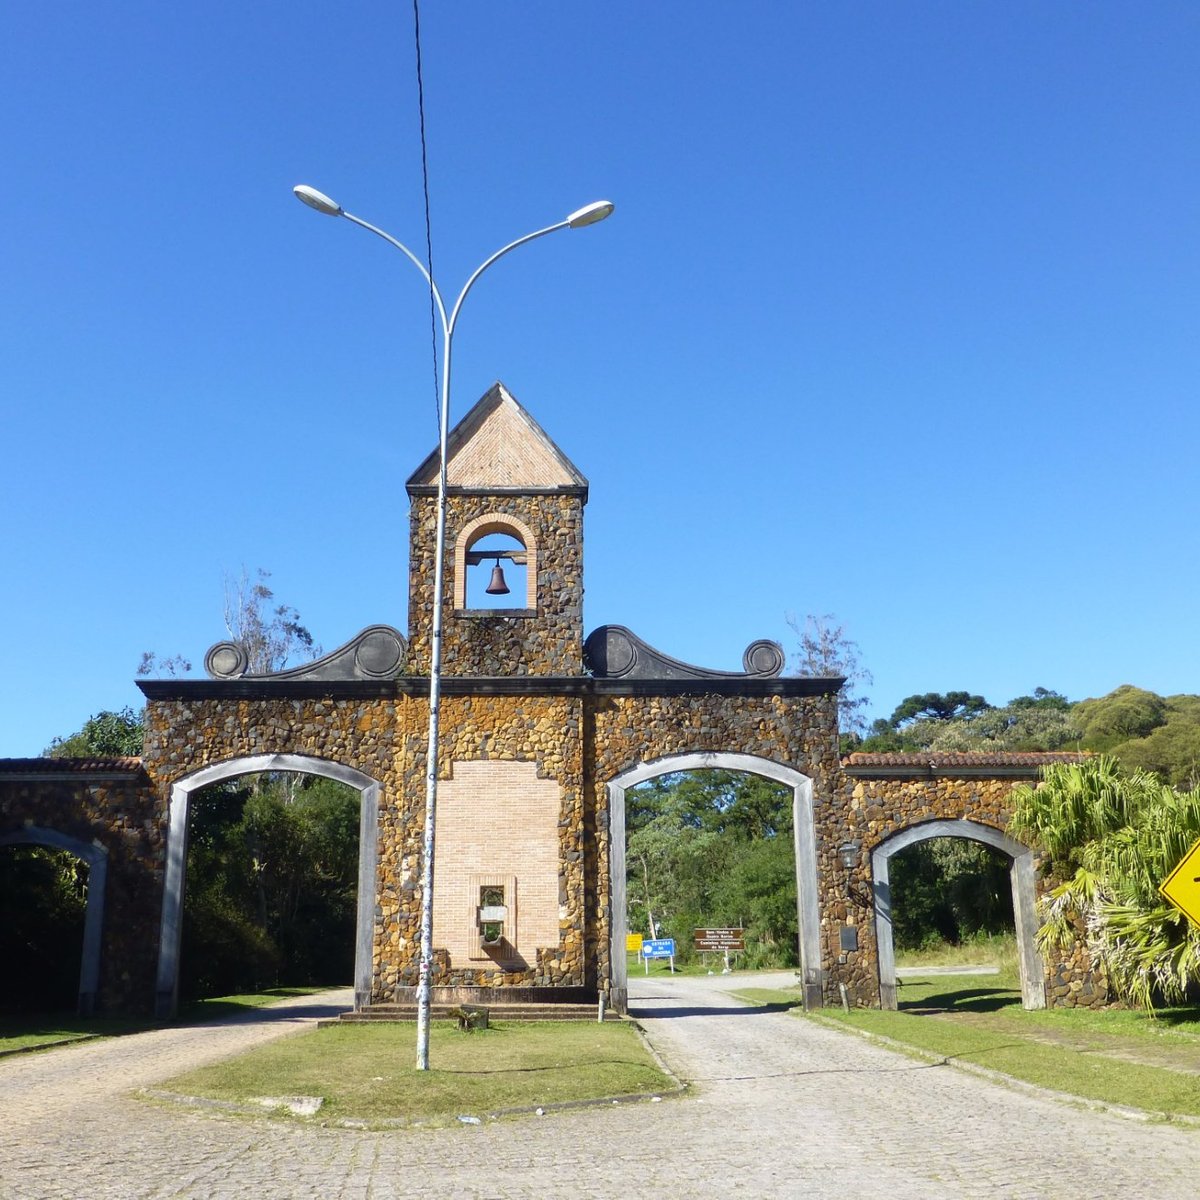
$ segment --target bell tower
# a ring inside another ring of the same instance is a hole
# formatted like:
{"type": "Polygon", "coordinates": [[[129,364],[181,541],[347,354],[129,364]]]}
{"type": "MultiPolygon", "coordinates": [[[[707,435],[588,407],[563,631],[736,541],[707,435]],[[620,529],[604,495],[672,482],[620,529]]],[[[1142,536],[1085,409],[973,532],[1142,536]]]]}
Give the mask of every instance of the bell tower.
{"type": "MultiPolygon", "coordinates": [[[[502,384],[496,383],[451,431],[447,449],[446,565],[443,597],[443,673],[449,675],[480,677],[531,676],[579,676],[583,674],[582,579],[582,521],[589,483],[502,384]]],[[[410,506],[409,672],[429,671],[435,549],[438,457],[436,448],[407,481],[410,506]]]]}

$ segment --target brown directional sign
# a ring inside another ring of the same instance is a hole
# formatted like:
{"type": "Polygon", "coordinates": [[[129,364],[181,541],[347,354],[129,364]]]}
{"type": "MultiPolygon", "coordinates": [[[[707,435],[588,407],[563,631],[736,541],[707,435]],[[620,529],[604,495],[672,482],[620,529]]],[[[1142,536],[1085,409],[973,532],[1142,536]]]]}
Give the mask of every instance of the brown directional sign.
{"type": "Polygon", "coordinates": [[[729,951],[745,951],[744,930],[740,928],[696,928],[694,932],[694,943],[696,951],[724,952],[729,951]]]}

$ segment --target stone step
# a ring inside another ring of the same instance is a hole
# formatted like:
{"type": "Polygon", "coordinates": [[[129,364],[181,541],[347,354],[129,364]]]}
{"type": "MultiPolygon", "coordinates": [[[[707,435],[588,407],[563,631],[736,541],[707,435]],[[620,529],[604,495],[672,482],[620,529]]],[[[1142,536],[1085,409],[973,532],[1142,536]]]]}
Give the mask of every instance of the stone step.
{"type": "MultiPolygon", "coordinates": [[[[508,1021],[597,1021],[597,1006],[589,1004],[559,1003],[497,1003],[486,1005],[468,1005],[467,1008],[486,1007],[492,1023],[508,1021]]],[[[319,1026],[347,1023],[388,1022],[414,1022],[417,1017],[417,1007],[411,1004],[376,1004],[357,1011],[348,1011],[335,1018],[319,1021],[319,1026]]],[[[459,1006],[438,1004],[430,1006],[431,1020],[457,1020],[459,1006]]],[[[606,1011],[605,1020],[621,1020],[617,1014],[606,1011]]]]}

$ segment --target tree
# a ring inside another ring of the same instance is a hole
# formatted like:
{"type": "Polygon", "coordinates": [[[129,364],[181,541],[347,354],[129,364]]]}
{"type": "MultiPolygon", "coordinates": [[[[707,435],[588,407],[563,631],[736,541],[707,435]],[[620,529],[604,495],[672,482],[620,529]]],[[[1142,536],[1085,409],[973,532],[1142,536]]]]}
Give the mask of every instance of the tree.
{"type": "Polygon", "coordinates": [[[1074,708],[1072,716],[1080,726],[1082,746],[1110,753],[1126,766],[1151,771],[1173,786],[1188,789],[1200,785],[1200,695],[1178,695],[1166,697],[1128,685],[1123,685],[1104,697],[1082,701],[1074,708]]]}
{"type": "Polygon", "coordinates": [[[190,827],[181,988],[189,996],[214,995],[278,985],[341,982],[353,972],[360,797],[352,788],[317,776],[249,776],[202,790],[195,799],[190,827]]]}
{"type": "Polygon", "coordinates": [[[627,793],[626,872],[629,928],[677,938],[679,957],[690,957],[693,928],[700,926],[741,926],[747,928],[748,946],[764,965],[793,965],[796,960],[797,928],[791,790],[766,778],[746,773],[712,769],[673,773],[650,780],[627,793]]]}
{"type": "Polygon", "coordinates": [[[944,693],[913,694],[901,701],[889,718],[878,718],[871,726],[870,735],[860,748],[870,752],[913,752],[929,750],[934,739],[955,723],[959,726],[974,722],[993,708],[982,696],[960,691],[944,693]]]}
{"type": "Polygon", "coordinates": [[[802,623],[792,614],[786,620],[799,639],[798,648],[791,663],[796,675],[803,677],[844,677],[845,681],[838,694],[839,727],[843,734],[853,734],[860,738],[866,729],[865,709],[870,703],[868,696],[856,694],[859,685],[869,686],[874,682],[871,673],[859,664],[859,645],[847,636],[845,629],[832,614],[816,615],[808,614],[802,623]]]}
{"type": "Polygon", "coordinates": [[[982,695],[973,695],[964,691],[942,693],[914,694],[901,701],[888,720],[891,730],[902,730],[905,726],[921,720],[947,721],[955,719],[968,720],[992,708],[982,695]]]}
{"type": "Polygon", "coordinates": [[[307,628],[301,623],[298,610],[286,604],[272,605],[275,593],[266,585],[271,573],[259,567],[252,583],[244,567],[235,581],[225,578],[225,624],[232,640],[239,644],[247,654],[247,675],[264,675],[283,669],[295,658],[303,661],[320,656],[322,651],[307,628]]]}
{"type": "Polygon", "coordinates": [[[1065,945],[1074,936],[1073,913],[1085,922],[1093,957],[1104,969],[1120,996],[1150,1009],[1160,1001],[1180,1002],[1200,980],[1200,931],[1160,896],[1157,888],[1200,835],[1200,789],[1180,793],[1151,774],[1123,769],[1111,756],[1101,756],[1078,763],[1046,766],[1040,786],[1021,785],[1014,789],[1009,831],[1045,851],[1059,883],[1050,891],[1038,937],[1043,945],[1065,945]]]}
{"type": "Polygon", "coordinates": [[[116,712],[105,710],[89,718],[81,729],[72,735],[54,739],[44,752],[43,757],[92,758],[135,756],[141,755],[143,744],[143,723],[141,713],[127,707],[116,712]]]}
{"type": "Polygon", "coordinates": [[[988,847],[964,838],[935,838],[910,846],[892,859],[890,884],[896,946],[906,949],[919,949],[931,942],[958,944],[974,934],[995,934],[1012,930],[1013,920],[1008,858],[988,847]]]}
{"type": "Polygon", "coordinates": [[[1167,723],[1153,730],[1144,738],[1132,739],[1115,747],[1112,753],[1128,768],[1152,772],[1172,786],[1189,790],[1200,786],[1200,723],[1181,719],[1168,719],[1167,723]]]}
{"type": "Polygon", "coordinates": [[[1030,697],[1020,697],[1005,706],[989,709],[971,718],[957,718],[946,721],[915,722],[907,732],[921,742],[921,749],[937,752],[1051,751],[1079,745],[1080,733],[1069,704],[1022,703],[1030,697]]]}
{"type": "Polygon", "coordinates": [[[1084,744],[1090,748],[1105,751],[1131,739],[1148,736],[1154,729],[1166,723],[1168,712],[1167,701],[1154,693],[1128,685],[1122,685],[1104,697],[1080,701],[1075,707],[1076,718],[1079,723],[1084,744]]]}
{"type": "Polygon", "coordinates": [[[83,937],[89,872],[85,864],[67,851],[38,845],[0,846],[0,959],[12,984],[0,991],[0,1012],[54,1012],[74,1009],[78,994],[80,954],[83,937]]]}
{"type": "MultiPolygon", "coordinates": [[[[306,626],[301,623],[298,611],[290,605],[272,603],[276,598],[267,583],[271,573],[259,567],[252,582],[244,566],[239,576],[233,580],[227,574],[224,583],[224,622],[230,637],[247,655],[247,675],[266,675],[320,656],[323,652],[306,626]]],[[[163,659],[153,652],[144,652],[137,670],[138,676],[147,677],[153,672],[174,676],[190,672],[192,663],[179,654],[163,659]]]]}

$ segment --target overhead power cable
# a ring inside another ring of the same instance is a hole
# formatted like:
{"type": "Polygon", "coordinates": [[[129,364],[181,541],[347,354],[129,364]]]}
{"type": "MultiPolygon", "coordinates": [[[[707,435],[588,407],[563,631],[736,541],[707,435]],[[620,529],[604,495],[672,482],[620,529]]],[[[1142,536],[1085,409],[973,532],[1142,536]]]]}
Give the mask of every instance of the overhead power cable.
{"type": "Polygon", "coordinates": [[[430,319],[433,377],[433,392],[435,408],[435,421],[440,427],[440,398],[437,335],[437,316],[435,304],[431,217],[429,179],[425,124],[419,6],[418,0],[413,0],[416,76],[417,84],[422,176],[426,240],[426,265],[430,281],[430,319]]]}

